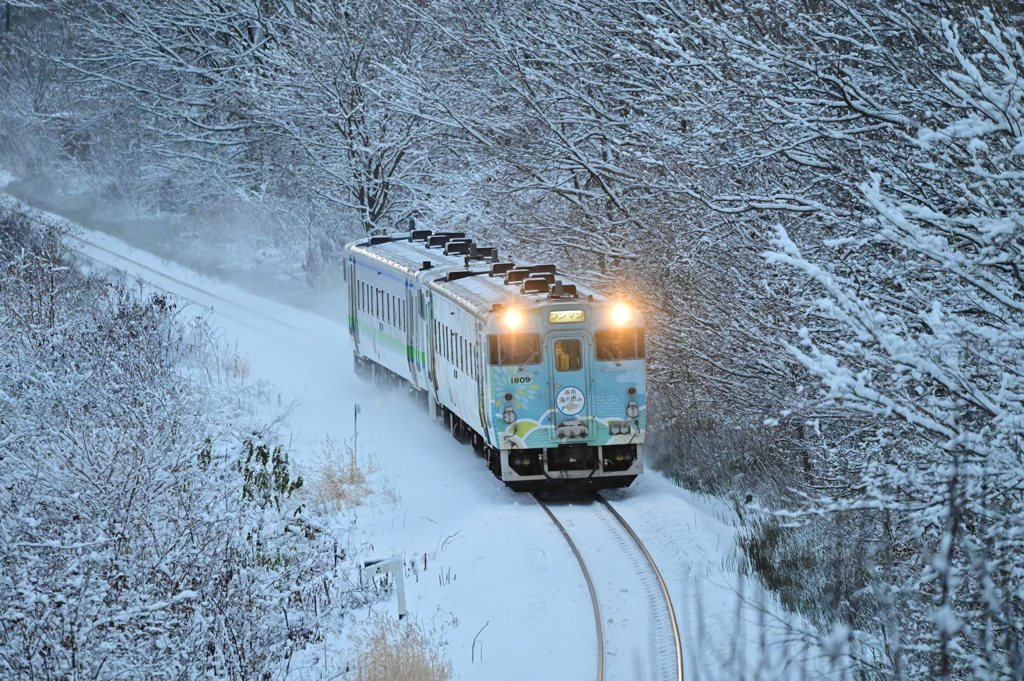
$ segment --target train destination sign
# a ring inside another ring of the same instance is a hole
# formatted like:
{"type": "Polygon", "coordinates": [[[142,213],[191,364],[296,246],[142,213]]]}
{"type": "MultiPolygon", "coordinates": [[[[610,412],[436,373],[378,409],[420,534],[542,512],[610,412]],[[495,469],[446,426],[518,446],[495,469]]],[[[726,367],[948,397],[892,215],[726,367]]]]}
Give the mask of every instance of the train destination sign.
{"type": "Polygon", "coordinates": [[[585,310],[556,310],[548,312],[549,323],[555,324],[566,323],[576,323],[585,321],[585,310]]]}

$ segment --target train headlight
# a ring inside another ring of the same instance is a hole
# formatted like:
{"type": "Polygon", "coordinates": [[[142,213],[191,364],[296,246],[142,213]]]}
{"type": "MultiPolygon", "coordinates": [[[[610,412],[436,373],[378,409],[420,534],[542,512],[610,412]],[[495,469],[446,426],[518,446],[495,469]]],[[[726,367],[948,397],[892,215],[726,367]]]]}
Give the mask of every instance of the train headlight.
{"type": "Polygon", "coordinates": [[[636,402],[634,401],[630,401],[627,406],[626,413],[629,418],[635,418],[639,416],[640,410],[636,402]]]}
{"type": "Polygon", "coordinates": [[[623,303],[617,303],[611,308],[610,317],[612,323],[617,326],[624,326],[632,321],[634,314],[633,310],[627,305],[623,303]]]}
{"type": "Polygon", "coordinates": [[[524,316],[520,310],[514,308],[508,310],[503,317],[503,321],[506,327],[510,329],[517,329],[521,328],[524,322],[524,316]]]}
{"type": "Polygon", "coordinates": [[[515,412],[511,407],[507,407],[503,413],[503,417],[504,422],[511,425],[513,423],[517,420],[517,416],[515,412]]]}

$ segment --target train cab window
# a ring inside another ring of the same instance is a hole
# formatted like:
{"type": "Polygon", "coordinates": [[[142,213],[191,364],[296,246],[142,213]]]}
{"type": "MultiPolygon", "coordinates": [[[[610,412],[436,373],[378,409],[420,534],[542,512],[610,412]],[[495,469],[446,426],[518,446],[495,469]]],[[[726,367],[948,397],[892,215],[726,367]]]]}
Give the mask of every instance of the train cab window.
{"type": "Polygon", "coordinates": [[[578,339],[562,339],[555,342],[555,366],[556,370],[561,372],[570,371],[579,371],[582,367],[582,341],[578,339]]]}
{"type": "Polygon", "coordinates": [[[595,353],[597,361],[619,361],[645,358],[645,332],[643,328],[629,328],[625,329],[609,329],[595,331],[595,353]]]}
{"type": "Polygon", "coordinates": [[[507,333],[507,334],[488,335],[488,344],[489,364],[494,365],[517,365],[538,364],[542,362],[541,341],[540,333],[507,333]]]}

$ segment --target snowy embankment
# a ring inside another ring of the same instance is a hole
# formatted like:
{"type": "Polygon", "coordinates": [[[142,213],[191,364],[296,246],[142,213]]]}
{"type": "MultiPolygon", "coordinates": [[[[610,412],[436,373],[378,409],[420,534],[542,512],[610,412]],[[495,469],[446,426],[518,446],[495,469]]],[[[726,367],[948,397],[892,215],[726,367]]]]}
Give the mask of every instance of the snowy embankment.
{"type": "MultiPolygon", "coordinates": [[[[352,442],[354,406],[360,404],[358,456],[377,465],[367,484],[375,493],[359,505],[335,514],[335,531],[361,560],[399,555],[405,557],[409,612],[441,641],[459,679],[592,679],[596,649],[589,598],[577,565],[563,539],[531,497],[510,492],[494,479],[468,447],[460,446],[400,392],[385,392],[359,382],[352,373],[347,330],[336,322],[246,293],[231,285],[209,279],[99,233],[79,229],[81,252],[101,266],[109,266],[191,302],[185,313],[207,314],[223,331],[223,338],[247,358],[253,375],[273,386],[276,401],[287,413],[284,429],[292,434],[290,448],[294,465],[313,471],[326,442],[352,442]]],[[[785,635],[775,623],[779,609],[731,568],[737,528],[735,514],[719,501],[697,498],[649,471],[632,488],[606,494],[644,540],[668,582],[682,632],[688,676],[727,679],[758,669],[763,678],[784,678],[782,662],[804,658],[803,645],[782,645],[785,635]],[[740,595],[753,605],[738,607],[740,595]]],[[[351,643],[343,637],[318,644],[293,660],[292,672],[306,678],[343,669],[351,643]]],[[[647,654],[647,622],[622,622],[615,612],[604,615],[616,619],[618,636],[633,637],[624,647],[640,660],[647,654]]],[[[392,615],[394,603],[381,604],[392,615]]],[[[789,668],[798,675],[803,663],[789,668]]]]}

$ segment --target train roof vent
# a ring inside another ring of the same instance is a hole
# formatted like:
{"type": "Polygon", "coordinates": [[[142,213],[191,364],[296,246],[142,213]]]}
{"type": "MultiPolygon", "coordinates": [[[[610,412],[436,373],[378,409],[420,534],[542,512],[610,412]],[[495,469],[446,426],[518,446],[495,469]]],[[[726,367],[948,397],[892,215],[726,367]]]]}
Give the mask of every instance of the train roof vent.
{"type": "Polygon", "coordinates": [[[504,282],[506,285],[511,284],[515,284],[521,282],[530,276],[531,272],[529,270],[518,268],[512,268],[505,272],[505,278],[504,282]]]}
{"type": "Polygon", "coordinates": [[[427,248],[430,248],[438,246],[443,246],[451,237],[445,234],[436,234],[427,238],[427,248]]]}
{"type": "Polygon", "coordinates": [[[465,255],[470,253],[471,248],[473,245],[472,241],[467,239],[454,239],[447,242],[445,245],[444,251],[445,255],[465,255]]]}
{"type": "Polygon", "coordinates": [[[452,239],[462,239],[466,237],[466,234],[463,232],[440,232],[436,235],[442,236],[446,236],[452,239]]]}
{"type": "Polygon", "coordinates": [[[471,253],[472,256],[477,259],[488,260],[495,262],[498,256],[498,249],[495,247],[477,247],[475,255],[471,253]]]}
{"type": "Polygon", "coordinates": [[[369,245],[372,246],[392,242],[393,238],[390,236],[372,236],[369,241],[369,245]]]}
{"type": "Polygon", "coordinates": [[[515,263],[496,263],[491,265],[490,270],[489,276],[503,275],[507,272],[515,267],[515,263]]]}
{"type": "Polygon", "coordinates": [[[553,275],[556,274],[556,266],[552,264],[545,264],[541,265],[535,265],[527,267],[531,272],[538,273],[549,273],[553,275]]]}
{"type": "Polygon", "coordinates": [[[426,241],[432,234],[432,230],[413,230],[410,234],[410,241],[426,241]]]}
{"type": "Polygon", "coordinates": [[[549,298],[553,299],[570,298],[578,298],[577,288],[575,284],[564,284],[561,280],[556,280],[551,288],[549,294],[549,298]]]}
{"type": "Polygon", "coordinates": [[[531,277],[524,280],[520,291],[522,294],[541,293],[548,293],[549,289],[549,282],[543,278],[531,277]]]}
{"type": "Polygon", "coordinates": [[[446,281],[450,282],[469,277],[475,276],[484,273],[473,271],[464,270],[462,271],[454,271],[447,274],[446,281]]]}
{"type": "Polygon", "coordinates": [[[555,275],[550,273],[545,272],[543,273],[537,273],[531,274],[529,278],[542,279],[548,282],[549,285],[554,285],[555,281],[555,275]]]}

